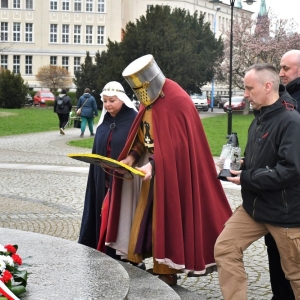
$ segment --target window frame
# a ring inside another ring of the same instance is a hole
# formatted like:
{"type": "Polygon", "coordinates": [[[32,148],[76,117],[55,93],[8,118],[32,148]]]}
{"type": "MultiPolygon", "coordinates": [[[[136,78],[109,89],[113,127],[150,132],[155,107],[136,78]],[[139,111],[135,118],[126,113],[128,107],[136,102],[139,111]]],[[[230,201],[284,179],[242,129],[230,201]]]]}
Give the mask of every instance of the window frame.
{"type": "Polygon", "coordinates": [[[31,55],[26,55],[25,58],[25,74],[27,75],[31,75],[34,73],[32,72],[33,66],[33,56],[31,55]]]}
{"type": "Polygon", "coordinates": [[[74,57],[74,73],[81,70],[81,57],[74,57]]]}
{"type": "Polygon", "coordinates": [[[14,22],[12,23],[13,29],[13,42],[21,42],[21,23],[19,22],[14,22]]]}
{"type": "Polygon", "coordinates": [[[4,69],[8,69],[8,55],[2,55],[1,53],[0,58],[0,67],[4,69]]]}
{"type": "Polygon", "coordinates": [[[97,12],[100,13],[104,13],[105,11],[105,0],[98,0],[97,5],[97,12]]]}
{"type": "Polygon", "coordinates": [[[50,34],[49,38],[50,38],[49,42],[54,44],[57,43],[58,43],[58,25],[56,24],[50,24],[50,30],[49,34],[50,34]],[[55,29],[56,31],[53,30],[55,29]]]}
{"type": "Polygon", "coordinates": [[[70,36],[70,25],[68,24],[62,24],[62,43],[65,44],[69,44],[70,36]]]}
{"type": "Polygon", "coordinates": [[[82,1],[80,0],[74,0],[74,12],[81,12],[82,10],[82,1]]]}
{"type": "Polygon", "coordinates": [[[8,22],[1,22],[0,25],[0,41],[3,42],[8,42],[9,32],[8,22]],[[4,31],[3,29],[3,25],[5,26],[4,31]]]}
{"type": "Polygon", "coordinates": [[[24,40],[26,43],[33,42],[33,23],[25,23],[25,40],[24,40]],[[30,26],[27,25],[31,25],[31,26],[30,30],[28,30],[28,26],[29,28],[30,26]]]}
{"type": "Polygon", "coordinates": [[[101,25],[97,26],[97,45],[104,45],[105,43],[105,26],[99,26],[101,25]],[[103,30],[103,32],[98,32],[101,31],[102,28],[103,30]],[[101,39],[102,41],[102,42],[100,41],[101,39]]]}
{"type": "Polygon", "coordinates": [[[18,74],[20,74],[20,55],[13,55],[13,73],[18,74]]]}
{"type": "Polygon", "coordinates": [[[67,70],[68,70],[69,66],[69,56],[62,56],[62,67],[67,70]]]}
{"type": "Polygon", "coordinates": [[[81,25],[74,25],[74,40],[73,38],[74,44],[80,44],[81,42],[81,25]]]}
{"type": "Polygon", "coordinates": [[[89,45],[93,44],[93,26],[91,25],[86,25],[86,34],[85,43],[89,45]]]}

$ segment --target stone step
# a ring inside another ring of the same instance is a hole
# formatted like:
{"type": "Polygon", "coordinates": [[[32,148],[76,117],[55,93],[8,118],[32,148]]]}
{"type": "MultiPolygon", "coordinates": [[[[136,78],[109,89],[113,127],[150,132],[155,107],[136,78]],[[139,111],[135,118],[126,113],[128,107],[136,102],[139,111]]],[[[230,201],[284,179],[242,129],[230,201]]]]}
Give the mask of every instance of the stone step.
{"type": "Polygon", "coordinates": [[[165,300],[175,300],[179,299],[186,300],[201,300],[197,294],[186,289],[178,285],[173,287],[169,286],[157,277],[128,263],[120,262],[120,264],[124,267],[128,274],[130,279],[130,288],[128,296],[128,300],[165,300]]]}

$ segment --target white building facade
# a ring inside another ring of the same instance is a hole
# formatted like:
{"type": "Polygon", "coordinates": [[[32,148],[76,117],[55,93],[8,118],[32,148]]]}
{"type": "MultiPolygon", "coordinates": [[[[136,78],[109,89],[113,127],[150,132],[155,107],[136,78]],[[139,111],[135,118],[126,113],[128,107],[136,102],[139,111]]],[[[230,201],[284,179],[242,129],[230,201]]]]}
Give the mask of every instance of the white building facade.
{"type": "Polygon", "coordinates": [[[214,32],[214,15],[216,26],[215,30],[216,36],[220,36],[223,28],[230,28],[230,6],[222,3],[217,5],[205,0],[189,0],[183,1],[171,0],[167,1],[149,0],[0,0],[0,66],[20,74],[32,89],[37,89],[41,86],[35,77],[40,67],[51,64],[67,68],[73,78],[75,71],[80,69],[80,65],[84,62],[87,50],[92,57],[97,51],[105,51],[108,39],[119,42],[122,38],[122,28],[124,29],[129,21],[135,22],[152,5],[168,5],[173,8],[177,7],[189,10],[191,14],[196,11],[206,13],[205,21],[210,22],[214,32]]]}

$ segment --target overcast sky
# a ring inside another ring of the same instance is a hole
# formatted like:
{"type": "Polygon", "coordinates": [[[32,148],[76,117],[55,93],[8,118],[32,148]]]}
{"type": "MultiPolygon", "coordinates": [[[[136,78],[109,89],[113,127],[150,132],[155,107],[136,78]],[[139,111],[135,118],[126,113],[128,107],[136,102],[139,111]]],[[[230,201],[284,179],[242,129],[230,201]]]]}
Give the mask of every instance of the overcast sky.
{"type": "MultiPolygon", "coordinates": [[[[277,16],[283,19],[294,18],[295,22],[299,17],[299,10],[296,6],[300,3],[299,0],[265,0],[267,11],[270,7],[275,14],[279,15],[277,16]]],[[[246,0],[242,0],[242,2],[243,8],[252,11],[256,13],[258,13],[260,7],[261,1],[262,0],[256,0],[256,1],[253,5],[247,5],[244,1],[246,0]]],[[[230,4],[230,0],[223,0],[224,3],[230,4]]],[[[237,3],[237,0],[235,0],[235,3],[237,3]]],[[[299,23],[300,21],[296,22],[299,23]]]]}

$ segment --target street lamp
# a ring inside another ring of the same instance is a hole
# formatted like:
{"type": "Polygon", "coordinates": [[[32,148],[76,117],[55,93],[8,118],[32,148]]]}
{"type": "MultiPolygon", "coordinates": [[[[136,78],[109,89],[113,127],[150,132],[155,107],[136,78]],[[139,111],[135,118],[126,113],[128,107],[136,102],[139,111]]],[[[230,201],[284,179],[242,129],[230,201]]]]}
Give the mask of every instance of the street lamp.
{"type": "MultiPolygon", "coordinates": [[[[235,0],[230,0],[231,11],[230,40],[230,60],[229,79],[229,104],[227,109],[228,115],[228,124],[227,137],[231,136],[232,130],[232,109],[231,105],[232,91],[232,73],[233,45],[233,12],[234,8],[235,0]]],[[[243,1],[249,5],[253,4],[257,0],[245,0],[247,1],[243,1]]],[[[211,0],[210,3],[221,3],[224,1],[215,0],[211,0]]]]}
{"type": "MultiPolygon", "coordinates": [[[[214,76],[212,79],[212,86],[211,101],[211,112],[213,112],[214,102],[214,76]]],[[[214,36],[216,33],[216,17],[217,13],[220,9],[220,6],[217,6],[216,9],[216,13],[212,14],[214,15],[214,25],[213,23],[214,36]]]]}

